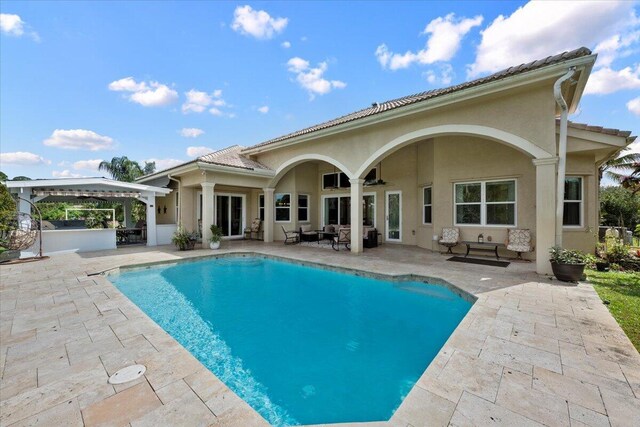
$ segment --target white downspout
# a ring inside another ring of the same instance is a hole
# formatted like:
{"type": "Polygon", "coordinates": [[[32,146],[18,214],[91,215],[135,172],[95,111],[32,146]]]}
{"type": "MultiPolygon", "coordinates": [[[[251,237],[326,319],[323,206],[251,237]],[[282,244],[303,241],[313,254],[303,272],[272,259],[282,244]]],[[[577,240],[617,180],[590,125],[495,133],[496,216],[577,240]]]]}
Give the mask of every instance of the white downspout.
{"type": "Polygon", "coordinates": [[[564,195],[566,164],[567,140],[568,112],[568,106],[562,95],[561,89],[562,83],[571,78],[575,73],[575,67],[571,67],[568,72],[557,80],[554,84],[554,96],[557,103],[561,110],[558,156],[557,185],[556,208],[555,246],[562,246],[563,240],[563,225],[564,203],[564,195]]]}

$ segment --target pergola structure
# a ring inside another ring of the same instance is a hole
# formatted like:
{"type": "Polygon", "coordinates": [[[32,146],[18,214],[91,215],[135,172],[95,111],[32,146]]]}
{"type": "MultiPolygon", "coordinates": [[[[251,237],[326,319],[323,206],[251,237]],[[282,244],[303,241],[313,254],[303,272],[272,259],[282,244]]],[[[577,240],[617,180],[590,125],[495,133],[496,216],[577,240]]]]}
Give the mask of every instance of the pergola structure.
{"type": "MultiPolygon", "coordinates": [[[[53,179],[22,181],[9,181],[5,183],[10,192],[18,197],[18,210],[31,215],[31,204],[42,201],[61,202],[102,201],[106,200],[123,204],[126,227],[132,227],[131,210],[131,200],[138,200],[146,205],[147,246],[157,246],[156,217],[156,197],[161,197],[170,193],[172,189],[140,184],[117,181],[101,177],[89,178],[53,179]]],[[[59,233],[70,232],[79,230],[52,230],[58,233],[46,236],[44,240],[57,239],[59,244],[66,239],[73,243],[66,250],[83,250],[76,245],[77,238],[70,238],[59,233]]],[[[115,247],[115,236],[113,232],[107,236],[100,237],[107,245],[115,247]]],[[[61,250],[65,250],[59,245],[49,245],[61,250]]],[[[96,242],[92,236],[87,239],[96,242]]],[[[95,249],[95,244],[90,248],[95,249]]]]}

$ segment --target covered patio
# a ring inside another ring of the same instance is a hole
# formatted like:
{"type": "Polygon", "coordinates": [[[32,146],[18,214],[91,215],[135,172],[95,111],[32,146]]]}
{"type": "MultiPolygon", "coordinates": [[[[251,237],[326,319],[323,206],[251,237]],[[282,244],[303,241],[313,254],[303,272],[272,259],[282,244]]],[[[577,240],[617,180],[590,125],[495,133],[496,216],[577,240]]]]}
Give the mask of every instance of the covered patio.
{"type": "MultiPolygon", "coordinates": [[[[105,178],[77,178],[71,179],[36,180],[24,181],[6,181],[7,188],[17,199],[18,211],[28,214],[38,221],[39,217],[33,206],[38,202],[113,202],[122,204],[124,215],[124,222],[116,229],[115,214],[111,219],[111,225],[104,228],[91,228],[83,221],[71,221],[65,216],[65,220],[44,222],[41,232],[43,254],[47,255],[65,252],[80,252],[115,249],[117,244],[128,240],[134,233],[139,237],[138,241],[146,241],[147,247],[170,243],[171,237],[177,226],[175,222],[170,224],[158,224],[155,211],[161,207],[156,203],[156,198],[165,196],[171,193],[172,189],[118,181],[105,178]],[[134,223],[132,215],[132,200],[137,200],[145,205],[146,218],[143,226],[134,223]]],[[[37,246],[22,252],[24,257],[38,252],[37,246]]]]}

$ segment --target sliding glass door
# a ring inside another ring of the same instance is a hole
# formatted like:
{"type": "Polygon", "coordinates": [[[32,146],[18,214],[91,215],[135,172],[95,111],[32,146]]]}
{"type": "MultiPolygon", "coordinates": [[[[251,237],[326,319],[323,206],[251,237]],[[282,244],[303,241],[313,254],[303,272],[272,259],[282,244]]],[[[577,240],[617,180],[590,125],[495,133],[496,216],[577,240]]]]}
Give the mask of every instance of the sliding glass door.
{"type": "MultiPolygon", "coordinates": [[[[323,214],[322,219],[324,225],[332,224],[337,225],[351,225],[351,196],[341,195],[336,196],[323,196],[323,214]]],[[[363,225],[375,227],[375,212],[376,206],[374,193],[363,194],[363,225]]]]}
{"type": "Polygon", "coordinates": [[[243,231],[245,227],[245,195],[220,194],[216,194],[215,215],[215,222],[222,230],[223,236],[229,238],[239,238],[243,237],[243,231]]]}

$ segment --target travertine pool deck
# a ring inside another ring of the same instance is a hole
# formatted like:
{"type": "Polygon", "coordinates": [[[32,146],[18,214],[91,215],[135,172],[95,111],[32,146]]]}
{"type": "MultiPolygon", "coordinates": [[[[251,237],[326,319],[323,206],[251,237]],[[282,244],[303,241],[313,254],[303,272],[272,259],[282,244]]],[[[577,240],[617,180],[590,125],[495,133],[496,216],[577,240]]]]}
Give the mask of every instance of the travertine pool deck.
{"type": "MultiPolygon", "coordinates": [[[[446,257],[413,247],[386,245],[358,255],[298,245],[266,244],[259,242],[231,242],[215,253],[254,252],[385,274],[414,274],[441,278],[478,298],[473,307],[419,380],[390,421],[357,425],[422,426],[475,426],[492,425],[517,426],[640,426],[640,357],[590,285],[566,286],[535,274],[531,263],[512,263],[507,269],[446,262],[446,257]]],[[[132,247],[110,251],[56,256],[44,261],[0,267],[0,426],[44,425],[133,426],[187,425],[256,426],[268,424],[123,295],[103,275],[88,275],[121,266],[166,261],[213,254],[208,250],[178,252],[172,247],[132,247]],[[136,362],[148,366],[144,378],[115,387],[107,383],[108,376],[122,367],[136,362]]]]}

